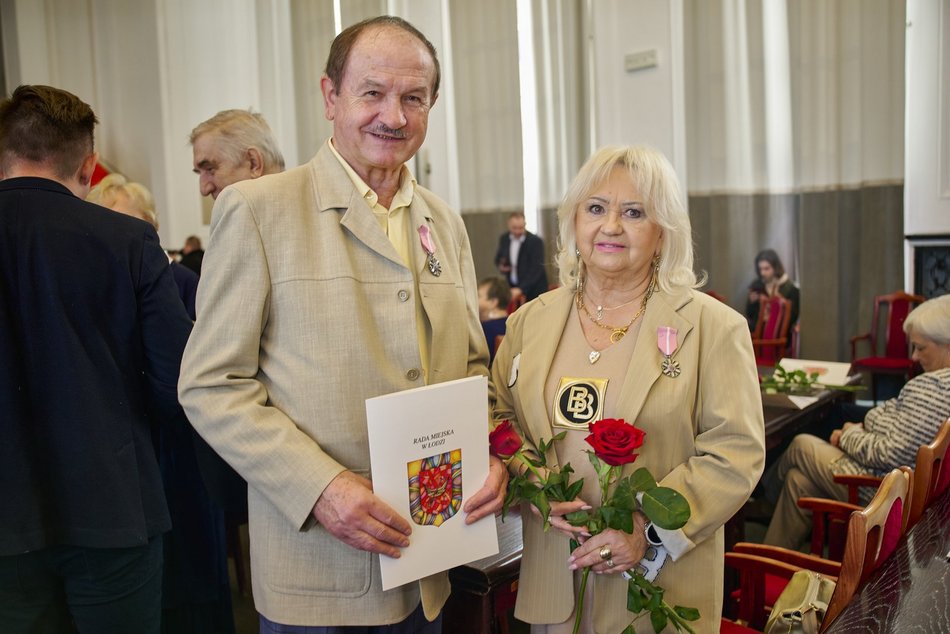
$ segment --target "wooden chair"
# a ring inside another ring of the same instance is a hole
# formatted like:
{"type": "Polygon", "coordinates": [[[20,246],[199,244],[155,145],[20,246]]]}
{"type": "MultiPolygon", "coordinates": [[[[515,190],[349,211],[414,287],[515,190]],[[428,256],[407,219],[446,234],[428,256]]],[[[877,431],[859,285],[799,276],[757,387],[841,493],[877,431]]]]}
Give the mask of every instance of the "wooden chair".
{"type": "Polygon", "coordinates": [[[922,446],[918,449],[913,487],[914,493],[912,500],[909,521],[910,526],[916,524],[925,509],[937,498],[946,492],[950,485],[950,462],[946,461],[950,439],[950,418],[943,423],[933,442],[922,446]]]}
{"type": "Polygon", "coordinates": [[[762,297],[760,301],[757,323],[753,331],[752,340],[757,365],[764,366],[774,366],[784,355],[787,347],[791,313],[791,303],[783,297],[778,295],[771,297],[762,297]]]}
{"type": "Polygon", "coordinates": [[[738,622],[762,630],[774,602],[795,571],[806,569],[836,580],[837,584],[821,626],[821,631],[825,630],[845,607],[860,586],[892,552],[906,529],[905,512],[911,486],[910,477],[906,471],[895,469],[884,478],[876,494],[866,508],[852,512],[849,520],[844,555],[841,564],[808,554],[782,548],[757,544],[741,543],[725,556],[726,565],[738,571],[741,585],[738,591],[738,622]]]}
{"type": "Polygon", "coordinates": [[[850,338],[853,371],[871,374],[872,400],[877,401],[876,383],[875,376],[882,374],[902,375],[909,379],[914,363],[910,357],[907,337],[903,330],[904,321],[912,309],[926,299],[922,296],[909,294],[901,291],[875,297],[870,331],[850,338]],[[870,355],[858,358],[857,344],[862,341],[867,341],[869,345],[870,355]],[[882,337],[883,345],[878,348],[882,337]]]}
{"type": "MultiPolygon", "coordinates": [[[[925,509],[940,495],[950,487],[950,462],[945,461],[950,443],[950,418],[941,425],[933,441],[918,448],[913,473],[911,502],[908,517],[908,528],[916,524],[925,509]]],[[[857,505],[859,497],[859,488],[864,487],[872,487],[876,489],[880,484],[882,478],[866,475],[837,475],[835,481],[849,487],[849,503],[857,505]]]]}
{"type": "MultiPolygon", "coordinates": [[[[799,507],[811,510],[813,522],[810,550],[811,554],[835,561],[842,561],[845,552],[847,531],[851,513],[860,510],[858,490],[863,485],[877,490],[880,486],[883,478],[863,475],[837,475],[834,480],[849,487],[849,502],[844,502],[822,498],[802,497],[797,502],[799,507]]],[[[904,505],[903,518],[905,529],[911,526],[911,509],[916,498],[914,469],[901,465],[900,470],[906,473],[909,481],[908,502],[904,505]]]]}

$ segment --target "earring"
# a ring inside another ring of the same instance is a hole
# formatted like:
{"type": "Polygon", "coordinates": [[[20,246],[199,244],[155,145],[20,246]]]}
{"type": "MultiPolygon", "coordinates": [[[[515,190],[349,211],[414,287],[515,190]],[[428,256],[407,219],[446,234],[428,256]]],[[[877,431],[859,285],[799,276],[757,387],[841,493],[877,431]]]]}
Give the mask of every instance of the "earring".
{"type": "Polygon", "coordinates": [[[648,300],[658,288],[658,271],[661,259],[660,254],[655,254],[651,262],[652,274],[652,278],[649,286],[647,290],[646,299],[648,300]]]}

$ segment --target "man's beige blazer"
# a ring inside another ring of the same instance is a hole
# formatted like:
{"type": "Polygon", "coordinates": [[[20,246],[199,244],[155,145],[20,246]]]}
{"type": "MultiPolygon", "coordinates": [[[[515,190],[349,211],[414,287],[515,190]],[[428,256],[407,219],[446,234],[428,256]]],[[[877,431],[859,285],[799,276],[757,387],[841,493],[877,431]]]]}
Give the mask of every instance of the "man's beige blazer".
{"type": "Polygon", "coordinates": [[[250,543],[255,607],[273,622],[297,625],[376,625],[401,621],[422,601],[427,616],[434,619],[450,591],[445,573],[383,593],[377,556],[345,545],[318,526],[310,511],[328,483],[344,469],[369,477],[365,398],[421,386],[424,382],[417,337],[415,299],[418,293],[430,324],[430,384],[487,373],[487,346],[478,320],[475,275],[467,235],[461,218],[432,193],[418,186],[409,211],[413,230],[424,224],[430,226],[442,272],[438,277],[429,272],[420,242],[413,239],[413,263],[419,286],[326,144],[308,164],[273,176],[237,183],[225,189],[216,201],[198,295],[198,320],[185,352],[180,382],[180,399],[195,429],[249,482],[250,543]]]}
{"type": "MultiPolygon", "coordinates": [[[[764,419],[748,324],[741,315],[703,293],[683,291],[675,295],[657,292],[649,301],[615,412],[605,412],[605,417],[622,418],[647,432],[638,460],[624,468],[624,476],[641,467],[647,467],[660,484],[676,489],[688,499],[693,514],[683,529],[663,539],[679,551],[676,562],[667,562],[656,581],[666,589],[666,602],[700,609],[703,619],[695,628],[697,632],[719,632],[723,588],[723,525],[748,498],[764,466],[764,419]],[[657,344],[657,330],[661,325],[677,328],[679,347],[674,356],[683,371],[675,378],[661,374],[662,355],[657,344]]],[[[552,438],[552,404],[544,402],[543,389],[575,296],[570,289],[560,288],[524,306],[509,318],[506,335],[491,367],[496,398],[493,415],[496,420],[511,419],[531,444],[552,438]]],[[[524,550],[515,617],[530,623],[560,623],[569,617],[574,605],[573,575],[568,569],[569,543],[557,530],[542,531],[540,520],[523,509],[524,550]]],[[[626,609],[626,582],[619,575],[593,576],[594,626],[597,634],[619,634],[634,618],[626,609]]],[[[641,613],[635,631],[653,632],[648,613],[641,613]]],[[[557,442],[548,459],[560,465],[578,458],[557,456],[557,442]]]]}

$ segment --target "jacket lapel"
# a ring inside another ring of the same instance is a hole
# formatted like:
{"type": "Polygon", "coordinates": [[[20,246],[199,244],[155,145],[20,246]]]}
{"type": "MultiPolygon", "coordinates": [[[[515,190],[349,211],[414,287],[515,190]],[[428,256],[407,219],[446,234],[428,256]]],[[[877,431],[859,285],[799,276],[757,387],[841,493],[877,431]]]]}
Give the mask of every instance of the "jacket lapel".
{"type": "Polygon", "coordinates": [[[405,264],[376,220],[372,210],[353,185],[348,175],[327,145],[330,141],[328,140],[310,163],[312,181],[317,208],[320,212],[341,210],[345,211],[339,223],[369,249],[401,266],[405,264]]]}
{"type": "Polygon", "coordinates": [[[617,403],[617,411],[630,413],[631,421],[636,420],[653,385],[661,375],[661,365],[664,358],[658,347],[657,338],[657,328],[663,326],[669,326],[677,329],[678,349],[682,347],[692,329],[692,324],[679,314],[679,310],[691,300],[688,293],[670,295],[658,291],[650,300],[643,318],[634,352],[617,403]]]}
{"type": "Polygon", "coordinates": [[[521,402],[540,404],[536,411],[526,412],[534,438],[549,440],[553,429],[550,411],[545,400],[544,389],[551,365],[571,310],[574,294],[568,289],[562,288],[556,294],[540,296],[536,301],[542,305],[527,315],[522,330],[522,350],[531,350],[531,355],[527,358],[522,358],[518,378],[522,393],[521,402]]]}

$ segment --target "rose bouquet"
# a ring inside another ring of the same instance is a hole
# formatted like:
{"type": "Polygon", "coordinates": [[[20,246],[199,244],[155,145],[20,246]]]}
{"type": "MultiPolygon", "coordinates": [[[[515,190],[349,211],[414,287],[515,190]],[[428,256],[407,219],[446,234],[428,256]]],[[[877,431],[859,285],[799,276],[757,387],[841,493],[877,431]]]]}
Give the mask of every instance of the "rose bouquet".
{"type": "MultiPolygon", "coordinates": [[[[627,477],[621,477],[623,465],[634,462],[645,437],[644,431],[620,419],[604,419],[590,424],[586,441],[594,449],[585,451],[597,475],[601,496],[599,507],[567,514],[564,519],[572,525],[585,527],[592,536],[611,528],[632,534],[634,529],[634,512],[639,510],[658,527],[671,530],[681,528],[691,515],[688,501],[675,490],[659,486],[646,468],[640,468],[627,477]]],[[[489,435],[492,454],[510,462],[516,460],[524,467],[510,481],[503,509],[503,516],[514,502],[525,501],[538,508],[547,529],[550,525],[551,502],[562,502],[574,500],[583,488],[583,480],[569,481],[573,470],[568,463],[561,467],[547,464],[546,455],[553,443],[564,438],[566,431],[555,435],[550,442],[540,441],[536,452],[526,452],[521,438],[506,419],[489,435]]],[[[664,589],[649,581],[635,568],[624,574],[628,579],[627,610],[635,614],[649,610],[653,628],[658,633],[671,623],[677,630],[693,632],[688,622],[699,619],[699,612],[692,608],[668,605],[663,599],[664,589]]],[[[575,608],[574,634],[578,632],[583,610],[583,601],[590,568],[584,568],[575,608]]],[[[622,634],[634,633],[632,622],[622,634]]],[[[572,550],[578,546],[578,542],[571,540],[572,550]]]]}

